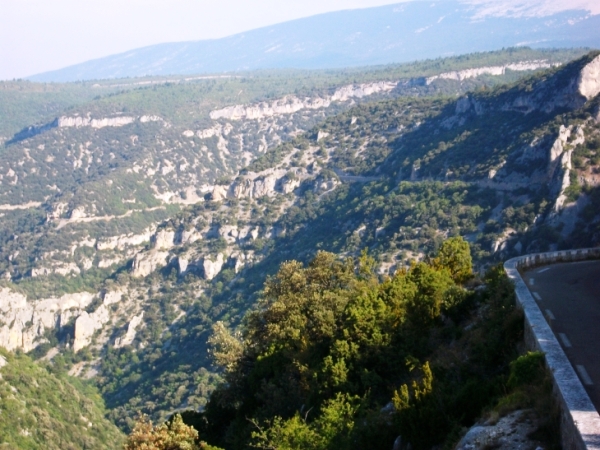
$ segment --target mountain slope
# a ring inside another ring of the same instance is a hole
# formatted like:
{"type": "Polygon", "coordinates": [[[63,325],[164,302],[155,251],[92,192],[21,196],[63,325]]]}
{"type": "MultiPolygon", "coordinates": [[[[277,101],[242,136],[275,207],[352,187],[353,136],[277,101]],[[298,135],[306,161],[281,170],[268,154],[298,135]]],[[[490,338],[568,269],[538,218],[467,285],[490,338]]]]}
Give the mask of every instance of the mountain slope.
{"type": "MultiPolygon", "coordinates": [[[[4,218],[0,228],[0,269],[6,278],[23,279],[28,277],[40,280],[32,290],[39,298],[73,291],[73,286],[90,288],[146,245],[160,222],[172,216],[179,208],[199,202],[213,189],[216,181],[232,176],[268,149],[290,140],[326,119],[359,103],[402,96],[456,95],[475,88],[512,80],[535,69],[550,67],[580,55],[581,51],[539,51],[523,48],[399,66],[332,72],[273,72],[228,79],[187,80],[122,80],[118,83],[81,86],[83,98],[95,91],[104,95],[15,133],[0,153],[0,208],[4,218]],[[57,283],[72,288],[52,293],[46,291],[44,277],[59,276],[57,283]],[[71,275],[90,273],[91,283],[72,280],[71,275]],[[124,91],[113,93],[118,86],[123,86],[124,91]]],[[[27,82],[23,87],[25,98],[43,85],[27,82]]],[[[64,90],[59,85],[54,91],[60,93],[64,90]]],[[[12,92],[20,92],[15,85],[12,92]]]]}
{"type": "Polygon", "coordinates": [[[117,348],[109,344],[99,380],[115,418],[124,424],[132,405],[143,405],[158,418],[179,407],[201,408],[216,378],[211,379],[206,341],[211,326],[217,319],[236,325],[247,309],[252,308],[263,280],[289,258],[307,261],[320,249],[351,256],[368,247],[381,273],[390,273],[432,253],[447,236],[461,235],[469,240],[478,267],[527,251],[598,244],[598,158],[600,147],[599,84],[593,84],[600,71],[600,58],[596,53],[563,67],[490,92],[481,92],[458,99],[398,99],[358,106],[332,118],[291,143],[274,149],[252,164],[228,185],[215,185],[212,200],[186,211],[158,227],[161,241],[135,256],[129,281],[122,279],[121,289],[138,295],[150,291],[145,298],[138,297],[137,311],[150,311],[131,347],[117,348]],[[168,264],[140,279],[139,264],[166,250],[168,264]],[[195,241],[181,241],[177,236],[197,235],[195,241]],[[123,371],[136,377],[116,378],[123,371]]]}
{"type": "Polygon", "coordinates": [[[162,44],[134,50],[30,77],[34,81],[68,81],[152,75],[208,73],[274,68],[334,68],[395,63],[523,45],[550,47],[600,47],[600,39],[596,30],[600,27],[600,15],[590,16],[586,11],[578,10],[564,12],[545,17],[490,17],[474,20],[475,8],[456,0],[433,3],[419,1],[366,9],[335,12],[283,23],[215,40],[162,44]]]}
{"type": "Polygon", "coordinates": [[[69,381],[56,362],[52,372],[36,364],[26,355],[14,355],[0,349],[0,409],[2,416],[0,423],[0,447],[5,448],[34,449],[79,449],[83,448],[106,449],[116,449],[123,440],[123,436],[115,426],[104,417],[106,411],[97,390],[83,385],[76,379],[69,381]]]}
{"type": "Polygon", "coordinates": [[[57,119],[56,125],[31,136],[16,136],[1,154],[1,193],[12,202],[3,208],[2,271],[13,279],[0,281],[1,341],[11,348],[35,349],[37,355],[59,352],[72,364],[72,373],[92,377],[101,389],[114,420],[124,428],[130,427],[133,411],[140,409],[159,419],[178,409],[201,409],[221,377],[211,366],[206,344],[212,325],[220,319],[235,328],[247,310],[253,307],[264,279],[288,259],[307,261],[320,249],[354,257],[367,248],[381,274],[390,273],[434,252],[446,237],[460,235],[469,241],[478,268],[528,250],[598,244],[600,236],[598,172],[600,163],[599,54],[591,53],[573,62],[531,75],[507,86],[485,82],[490,73],[467,79],[478,70],[428,72],[426,77],[401,79],[385,77],[365,83],[292,90],[282,97],[256,92],[237,102],[238,87],[259,81],[236,78],[218,100],[213,97],[223,84],[208,82],[211,88],[199,93],[187,85],[162,86],[102,98],[57,119]],[[204,195],[181,193],[206,179],[204,195]],[[240,160],[240,141],[252,155],[250,165],[240,160]],[[23,180],[32,179],[39,191],[27,190],[23,180]],[[137,203],[145,208],[143,218],[135,211],[137,203]],[[252,138],[262,132],[266,142],[252,138]],[[59,161],[72,163],[67,171],[59,161]]]}

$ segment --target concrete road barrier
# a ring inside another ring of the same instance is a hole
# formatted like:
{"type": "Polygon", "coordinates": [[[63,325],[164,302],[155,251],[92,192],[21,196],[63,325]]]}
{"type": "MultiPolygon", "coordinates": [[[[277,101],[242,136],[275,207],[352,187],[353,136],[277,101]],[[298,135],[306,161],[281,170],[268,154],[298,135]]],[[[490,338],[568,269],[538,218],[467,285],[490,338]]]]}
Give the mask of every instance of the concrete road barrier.
{"type": "Polygon", "coordinates": [[[523,309],[525,318],[525,342],[529,349],[544,352],[546,359],[546,363],[553,376],[554,394],[561,407],[561,436],[563,449],[567,450],[600,449],[600,417],[557,339],[521,276],[518,270],[560,262],[579,261],[591,259],[600,259],[600,248],[595,248],[552,252],[527,255],[505,261],[504,268],[508,276],[514,283],[518,305],[523,309]]]}

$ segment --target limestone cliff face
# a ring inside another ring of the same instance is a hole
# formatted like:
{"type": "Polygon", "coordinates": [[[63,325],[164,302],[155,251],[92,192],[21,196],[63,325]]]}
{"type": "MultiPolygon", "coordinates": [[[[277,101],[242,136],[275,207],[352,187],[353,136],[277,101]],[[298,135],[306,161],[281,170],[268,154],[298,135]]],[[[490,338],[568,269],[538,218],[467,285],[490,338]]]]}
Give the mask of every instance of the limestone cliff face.
{"type": "Polygon", "coordinates": [[[298,172],[296,177],[290,178],[285,169],[270,169],[260,173],[256,173],[250,172],[243,176],[239,177],[226,189],[222,187],[216,187],[213,191],[213,200],[219,200],[225,198],[257,198],[266,196],[270,197],[276,195],[280,192],[286,194],[290,193],[300,185],[302,177],[298,172]]]}
{"type": "Polygon", "coordinates": [[[149,228],[139,234],[131,234],[115,236],[98,240],[95,245],[98,250],[115,250],[113,249],[123,250],[130,246],[138,246],[149,241],[154,233],[153,228],[149,228]]]}
{"type": "Polygon", "coordinates": [[[32,268],[29,274],[32,278],[33,277],[45,276],[53,274],[58,274],[64,276],[71,274],[79,274],[81,271],[77,264],[73,263],[66,263],[60,262],[52,264],[53,265],[49,267],[42,267],[32,268]]]}
{"type": "MultiPolygon", "coordinates": [[[[565,84],[563,80],[559,86],[545,81],[537,84],[529,91],[523,92],[515,96],[509,95],[500,104],[487,102],[485,98],[474,96],[465,96],[457,101],[455,115],[445,119],[442,124],[445,128],[450,129],[456,126],[461,126],[466,122],[468,115],[475,115],[479,116],[493,110],[510,111],[526,114],[537,112],[550,113],[558,108],[577,109],[600,93],[600,56],[597,56],[574,75],[572,79],[565,84]]],[[[476,76],[479,69],[471,69],[465,74],[447,75],[447,77],[460,77],[470,75],[476,76]]]]}
{"type": "Polygon", "coordinates": [[[134,316],[129,323],[125,335],[116,339],[114,344],[115,348],[120,348],[131,344],[135,338],[137,331],[137,329],[142,322],[144,314],[143,310],[139,315],[134,316]]]}
{"type": "Polygon", "coordinates": [[[202,239],[202,235],[196,228],[188,230],[183,230],[179,232],[176,238],[177,241],[182,244],[190,244],[202,239]]]}
{"type": "Polygon", "coordinates": [[[323,99],[319,98],[302,100],[294,96],[286,96],[269,103],[263,102],[252,105],[237,105],[213,111],[209,114],[212,120],[221,119],[237,120],[244,119],[257,119],[279,115],[295,113],[303,109],[317,109],[329,107],[331,101],[327,99],[323,99]]]}
{"type": "Polygon", "coordinates": [[[570,133],[572,129],[561,126],[559,136],[556,141],[551,150],[551,158],[549,168],[554,167],[553,175],[555,180],[555,186],[550,186],[558,195],[553,210],[554,214],[558,213],[563,207],[567,198],[564,191],[571,185],[570,174],[572,167],[571,156],[575,147],[585,142],[584,130],[578,126],[574,133],[570,133]],[[571,140],[568,147],[563,147],[566,143],[568,138],[572,136],[574,134],[575,138],[571,140]],[[559,148],[562,152],[558,153],[559,148]]]}
{"type": "Polygon", "coordinates": [[[142,123],[162,121],[162,117],[145,115],[137,118],[130,116],[121,116],[106,118],[93,119],[89,117],[83,117],[77,116],[73,117],[63,116],[59,117],[56,122],[59,128],[68,127],[90,127],[100,129],[98,128],[111,127],[119,127],[133,123],[137,120],[142,123]]]}
{"type": "Polygon", "coordinates": [[[85,310],[99,295],[86,292],[67,294],[60,297],[30,301],[23,295],[5,288],[0,291],[0,323],[4,324],[0,328],[0,346],[10,350],[20,349],[27,352],[44,342],[44,335],[46,331],[60,328],[66,325],[75,317],[75,326],[73,347],[76,352],[88,345],[95,331],[101,328],[110,320],[110,313],[109,306],[121,301],[124,292],[118,291],[110,291],[101,293],[103,300],[102,304],[93,312],[88,314],[85,310]]]}
{"type": "Polygon", "coordinates": [[[355,85],[347,85],[335,91],[335,92],[331,97],[331,101],[346,101],[355,98],[361,98],[382,92],[388,92],[396,88],[398,82],[377,82],[375,83],[366,83],[355,85]]]}
{"type": "Polygon", "coordinates": [[[207,280],[212,280],[221,270],[224,264],[224,259],[223,254],[219,253],[214,261],[206,257],[203,259],[202,266],[204,277],[207,280]]]}
{"type": "MultiPolygon", "coordinates": [[[[221,137],[225,137],[229,135],[233,129],[233,127],[229,122],[224,125],[217,123],[211,127],[203,130],[199,130],[195,132],[191,130],[185,130],[182,134],[186,137],[192,137],[196,136],[201,139],[207,139],[216,136],[221,137]]],[[[246,117],[246,112],[239,110],[241,111],[237,111],[241,114],[240,118],[246,117]]],[[[221,118],[218,113],[216,118],[221,118]]]]}
{"type": "Polygon", "coordinates": [[[92,302],[96,295],[86,292],[71,294],[66,294],[58,298],[52,298],[33,301],[28,301],[24,295],[13,292],[6,287],[0,291],[0,320],[3,324],[0,328],[0,345],[10,350],[21,349],[26,352],[31,350],[41,343],[46,329],[53,329],[64,325],[73,317],[78,315],[92,302]]]}
{"type": "Polygon", "coordinates": [[[109,319],[109,311],[105,305],[101,305],[95,312],[90,314],[84,311],[76,320],[75,325],[73,349],[76,352],[87,346],[91,341],[92,336],[96,330],[101,328],[109,319]]]}
{"type": "Polygon", "coordinates": [[[545,60],[535,60],[531,61],[525,61],[498,66],[489,66],[448,72],[438,75],[426,78],[426,84],[428,85],[439,79],[444,79],[462,81],[466,79],[473,78],[483,75],[504,75],[507,70],[516,71],[527,71],[548,68],[556,66],[558,64],[552,64],[545,60]]]}
{"type": "Polygon", "coordinates": [[[63,116],[58,118],[58,127],[90,127],[94,128],[115,127],[123,126],[134,122],[135,118],[127,116],[116,117],[110,118],[94,119],[82,117],[71,117],[63,116]]]}
{"type": "Polygon", "coordinates": [[[565,86],[551,92],[548,91],[549,88],[543,84],[532,92],[528,94],[521,95],[504,105],[503,109],[508,111],[513,110],[528,113],[539,110],[548,114],[558,108],[565,108],[574,109],[583,106],[586,102],[600,93],[600,56],[597,56],[582,68],[572,80],[565,86]]]}
{"type": "Polygon", "coordinates": [[[175,231],[171,230],[166,230],[164,229],[157,232],[153,238],[154,243],[154,247],[158,250],[168,249],[174,246],[175,236],[175,231]]]}
{"type": "MultiPolygon", "coordinates": [[[[269,102],[263,102],[252,105],[236,105],[212,111],[210,114],[211,119],[215,120],[220,119],[237,120],[246,119],[258,119],[294,113],[304,109],[317,109],[326,108],[330,106],[332,102],[342,102],[347,101],[353,98],[360,98],[382,92],[387,92],[392,90],[397,86],[397,82],[377,82],[354,85],[349,85],[342,87],[337,90],[330,96],[301,99],[295,96],[288,96],[269,102]]],[[[212,135],[214,128],[204,131],[212,135]]]]}
{"type": "Polygon", "coordinates": [[[157,249],[153,249],[147,252],[139,253],[134,258],[131,272],[134,277],[143,277],[148,275],[158,268],[163,267],[167,264],[167,259],[170,254],[166,251],[158,251],[157,249]]]}
{"type": "Polygon", "coordinates": [[[280,182],[281,189],[282,193],[287,194],[292,193],[295,189],[299,187],[300,185],[301,180],[298,178],[294,178],[284,177],[280,182]]]}
{"type": "Polygon", "coordinates": [[[95,332],[101,328],[111,320],[110,311],[108,307],[113,304],[120,302],[124,293],[120,291],[104,292],[103,302],[96,310],[90,313],[83,311],[77,318],[75,322],[73,349],[76,352],[89,345],[95,332]]]}
{"type": "Polygon", "coordinates": [[[577,91],[588,100],[593,98],[600,93],[600,55],[584,67],[579,76],[577,82],[577,91]]]}

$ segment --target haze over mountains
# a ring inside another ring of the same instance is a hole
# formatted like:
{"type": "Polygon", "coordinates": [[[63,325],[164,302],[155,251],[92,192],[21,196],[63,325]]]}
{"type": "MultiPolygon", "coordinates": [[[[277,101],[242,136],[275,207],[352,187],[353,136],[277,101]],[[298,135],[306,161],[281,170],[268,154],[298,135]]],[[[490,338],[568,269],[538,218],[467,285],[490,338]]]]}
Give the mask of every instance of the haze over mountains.
{"type": "MultiPolygon", "coordinates": [[[[585,9],[560,10],[560,8],[546,8],[537,15],[530,9],[519,9],[519,5],[506,5],[507,13],[503,15],[489,2],[477,5],[454,0],[433,3],[417,1],[366,9],[333,12],[287,22],[242,33],[220,39],[160,44],[133,50],[29,77],[32,81],[56,82],[156,75],[228,72],[246,70],[282,68],[317,69],[396,63],[516,46],[546,47],[600,47],[600,15],[594,15],[585,9]]],[[[573,4],[573,8],[581,8],[582,2],[573,4]]]]}

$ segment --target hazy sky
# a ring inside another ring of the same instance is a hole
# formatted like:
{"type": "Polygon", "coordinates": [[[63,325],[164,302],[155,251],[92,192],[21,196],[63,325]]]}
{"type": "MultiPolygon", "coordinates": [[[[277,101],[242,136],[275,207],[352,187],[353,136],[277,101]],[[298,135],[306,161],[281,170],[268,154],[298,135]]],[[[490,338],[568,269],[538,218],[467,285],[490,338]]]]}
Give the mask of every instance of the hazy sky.
{"type": "Polygon", "coordinates": [[[403,0],[180,0],[0,0],[0,80],[22,77],[147,45],[166,42],[219,38],[239,32],[293,19],[336,10],[369,7],[397,3],[403,0]]]}
{"type": "MultiPolygon", "coordinates": [[[[135,48],[165,42],[219,38],[239,32],[284,21],[330,11],[377,6],[398,3],[404,0],[169,0],[0,0],[0,79],[9,79],[27,76],[135,48]]],[[[600,0],[461,0],[467,3],[480,4],[480,14],[545,14],[577,6],[600,11],[600,0]]]]}

